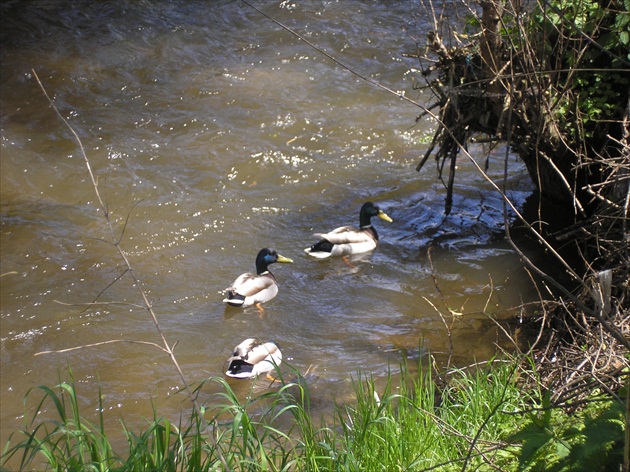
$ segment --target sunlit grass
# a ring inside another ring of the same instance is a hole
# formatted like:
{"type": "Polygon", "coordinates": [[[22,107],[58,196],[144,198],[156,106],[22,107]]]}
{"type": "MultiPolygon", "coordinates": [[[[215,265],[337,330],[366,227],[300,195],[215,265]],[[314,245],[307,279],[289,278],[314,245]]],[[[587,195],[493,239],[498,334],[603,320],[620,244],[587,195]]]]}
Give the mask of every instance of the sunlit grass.
{"type": "Polygon", "coordinates": [[[500,451],[508,446],[501,439],[517,426],[516,419],[505,412],[523,408],[529,397],[519,390],[514,378],[514,368],[507,364],[469,371],[458,370],[450,373],[448,382],[444,388],[438,390],[429,370],[421,371],[415,380],[410,379],[406,369],[402,369],[403,375],[394,388],[391,375],[383,393],[376,392],[373,380],[360,378],[356,383],[357,400],[356,405],[344,407],[345,418],[339,413],[344,428],[342,437],[346,440],[347,465],[355,470],[382,470],[380,464],[388,464],[388,470],[420,470],[437,466],[439,471],[460,468],[465,461],[474,470],[487,461],[500,462],[514,459],[500,451]]]}
{"type": "MultiPolygon", "coordinates": [[[[212,378],[205,381],[218,384],[220,389],[214,404],[204,409],[205,419],[210,422],[218,446],[233,470],[418,470],[438,466],[438,470],[448,470],[467,461],[473,469],[491,461],[496,464],[511,462],[517,464],[515,455],[506,453],[504,439],[517,428],[517,417],[509,414],[522,408],[527,400],[514,381],[514,365],[501,363],[491,368],[449,372],[447,384],[438,389],[429,369],[422,369],[415,379],[403,363],[400,375],[390,374],[381,390],[377,393],[374,380],[359,374],[354,383],[356,401],[336,407],[336,417],[332,425],[317,425],[310,412],[308,388],[304,382],[278,382],[278,387],[241,401],[224,378],[212,378]]],[[[26,396],[41,395],[33,420],[27,428],[13,434],[3,453],[2,464],[26,470],[145,470],[192,471],[221,470],[222,466],[200,419],[193,411],[187,419],[176,424],[154,412],[145,429],[137,431],[122,425],[128,446],[126,451],[114,451],[105,428],[102,412],[96,425],[81,417],[75,384],[70,371],[70,379],[52,388],[39,386],[26,396]],[[56,419],[37,422],[38,413],[52,403],[56,419]]],[[[99,392],[99,411],[103,411],[99,392]]]]}
{"type": "Polygon", "coordinates": [[[2,470],[115,471],[206,471],[223,470],[223,459],[232,471],[279,471],[514,470],[530,470],[524,464],[541,464],[548,460],[560,464],[592,463],[591,450],[606,451],[609,464],[619,460],[615,448],[623,440],[623,407],[613,402],[602,403],[567,422],[567,414],[559,409],[551,416],[541,391],[524,391],[518,383],[524,364],[514,361],[494,361],[472,369],[452,370],[435,379],[431,369],[420,367],[419,372],[412,374],[403,361],[400,372],[390,372],[383,385],[369,376],[358,374],[354,382],[355,399],[335,406],[335,417],[328,425],[311,414],[307,383],[298,374],[297,381],[280,380],[261,393],[240,400],[225,378],[210,378],[196,387],[196,395],[210,382],[219,387],[212,404],[202,408],[203,419],[194,410],[176,423],[159,415],[156,407],[145,428],[131,429],[123,423],[122,428],[127,445],[126,450],[115,450],[106,431],[101,391],[97,400],[99,414],[96,423],[86,420],[79,410],[79,397],[71,370],[67,380],[52,388],[40,386],[26,393],[25,402],[37,395],[35,412],[26,427],[11,436],[2,454],[2,470]],[[566,449],[566,454],[558,456],[556,442],[566,449]],[[549,447],[532,449],[538,443],[549,447]],[[42,419],[46,415],[55,419],[42,419]]]}

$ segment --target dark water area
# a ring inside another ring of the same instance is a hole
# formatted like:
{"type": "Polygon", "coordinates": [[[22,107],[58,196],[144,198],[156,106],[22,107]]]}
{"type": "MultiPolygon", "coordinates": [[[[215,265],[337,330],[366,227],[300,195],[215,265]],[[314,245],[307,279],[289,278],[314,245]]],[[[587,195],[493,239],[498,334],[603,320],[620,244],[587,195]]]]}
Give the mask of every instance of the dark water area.
{"type": "MultiPolygon", "coordinates": [[[[96,414],[98,389],[102,389],[107,420],[115,430],[121,417],[129,428],[152,416],[151,403],[175,420],[189,406],[178,392],[182,385],[167,357],[157,349],[123,341],[158,342],[156,331],[113,245],[82,158],[71,134],[50,108],[33,75],[34,68],[50,96],[81,139],[123,248],[153,305],[162,328],[191,384],[223,374],[233,347],[248,336],[279,341],[286,366],[312,374],[311,395],[315,413],[332,411],[335,401],[352,400],[352,379],[359,370],[382,380],[403,357],[414,363],[433,355],[437,365],[467,365],[513,347],[496,323],[515,333],[526,303],[539,297],[529,274],[504,237],[503,201],[462,155],[452,213],[444,217],[444,188],[431,164],[417,174],[414,167],[426,150],[435,125],[431,120],[414,121],[420,109],[364,81],[242,3],[171,1],[152,2],[6,2],[2,3],[0,213],[1,218],[0,341],[1,444],[32,415],[33,402],[22,403],[26,392],[39,384],[54,385],[72,369],[87,414],[96,414]],[[375,251],[354,259],[352,267],[339,260],[313,261],[302,250],[315,242],[314,233],[358,222],[359,207],[367,200],[376,201],[395,222],[374,221],[381,240],[375,251]],[[240,273],[253,270],[255,256],[261,247],[272,247],[295,262],[273,266],[281,291],[260,316],[256,308],[226,309],[222,292],[240,273]],[[100,343],[107,344],[60,353],[34,354],[100,343]]],[[[255,5],[359,73],[422,104],[432,100],[413,85],[421,80],[414,38],[424,37],[432,22],[419,1],[381,2],[352,0],[323,2],[260,2],[255,5]]],[[[507,193],[519,206],[533,190],[524,166],[510,156],[507,193]]],[[[505,149],[498,148],[490,153],[490,176],[502,181],[505,149]]],[[[252,382],[229,381],[241,396],[251,394],[252,382]]],[[[480,145],[468,149],[476,160],[485,162],[487,149],[480,145]]],[[[215,385],[207,383],[201,399],[212,404],[215,385]]]]}

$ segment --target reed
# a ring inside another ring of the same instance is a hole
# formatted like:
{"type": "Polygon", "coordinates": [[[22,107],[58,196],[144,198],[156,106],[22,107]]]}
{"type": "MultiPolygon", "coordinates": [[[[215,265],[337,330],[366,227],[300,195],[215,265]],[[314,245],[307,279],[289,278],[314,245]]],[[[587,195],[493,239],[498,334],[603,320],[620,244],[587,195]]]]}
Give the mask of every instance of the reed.
{"type": "MultiPolygon", "coordinates": [[[[331,426],[316,426],[310,410],[309,392],[304,379],[288,382],[281,375],[277,386],[241,401],[223,378],[211,378],[196,386],[196,394],[210,381],[220,387],[214,405],[202,409],[205,421],[194,410],[177,424],[159,415],[156,409],[146,428],[138,431],[122,426],[127,443],[127,451],[114,451],[105,428],[102,412],[97,425],[85,420],[80,413],[77,389],[70,370],[68,381],[51,388],[41,386],[28,393],[27,398],[39,392],[41,396],[31,422],[25,429],[13,434],[2,455],[2,467],[17,467],[21,470],[144,470],[189,471],[223,470],[223,465],[212,445],[217,442],[230,469],[248,471],[319,470],[384,470],[418,470],[436,466],[448,468],[468,461],[477,468],[487,461],[500,462],[500,449],[506,446],[500,439],[516,431],[517,421],[502,411],[521,409],[527,399],[515,384],[513,363],[470,371],[453,371],[445,388],[438,389],[430,371],[423,368],[415,379],[404,362],[399,373],[390,373],[380,394],[373,378],[359,374],[354,383],[356,402],[336,406],[336,417],[331,426]],[[38,417],[52,403],[55,419],[38,421],[38,417]],[[210,441],[204,426],[208,421],[214,425],[214,441],[210,441]]],[[[517,462],[516,455],[505,455],[505,461],[517,462]]],[[[99,390],[99,411],[104,411],[101,394],[99,390]]]]}
{"type": "Polygon", "coordinates": [[[229,469],[241,471],[443,470],[538,470],[545,463],[576,467],[588,465],[588,470],[608,470],[620,462],[623,439],[624,411],[622,401],[599,400],[569,411],[550,406],[549,397],[536,388],[524,390],[519,380],[532,373],[524,370],[525,363],[511,360],[490,362],[467,369],[454,369],[436,379],[430,369],[422,368],[413,375],[404,361],[399,372],[390,372],[383,385],[370,376],[358,373],[354,381],[355,401],[338,405],[331,425],[317,426],[311,413],[308,389],[303,377],[289,382],[279,371],[279,380],[261,393],[248,395],[241,401],[224,378],[211,378],[200,383],[193,392],[197,394],[210,382],[220,387],[213,404],[200,410],[204,417],[200,417],[195,409],[176,423],[159,415],[156,408],[146,427],[138,431],[122,425],[128,449],[116,452],[105,428],[101,390],[96,401],[100,412],[96,424],[86,420],[79,409],[79,397],[71,369],[67,380],[53,387],[40,386],[28,392],[25,399],[38,394],[35,412],[24,430],[15,432],[5,447],[0,462],[1,470],[112,471],[209,471],[229,469]],[[214,424],[213,438],[208,438],[207,422],[214,424]]]}
{"type": "Polygon", "coordinates": [[[25,430],[12,434],[3,452],[1,463],[3,467],[8,463],[19,464],[19,470],[93,470],[98,471],[115,470],[121,463],[112,448],[104,428],[102,401],[100,389],[98,397],[99,423],[95,425],[81,416],[72,370],[69,369],[69,382],[60,382],[56,387],[39,386],[29,390],[25,396],[25,404],[29,396],[39,393],[41,397],[31,421],[25,430]],[[47,421],[37,421],[38,416],[43,413],[48,405],[52,405],[52,412],[58,419],[47,421]],[[23,439],[14,446],[9,446],[15,434],[23,435],[23,439]]]}
{"type": "Polygon", "coordinates": [[[514,431],[517,426],[516,420],[505,413],[506,409],[512,411],[523,408],[529,397],[519,390],[515,380],[513,364],[500,365],[472,371],[458,370],[451,372],[446,387],[438,390],[430,370],[421,370],[417,378],[412,380],[404,364],[400,378],[394,386],[391,375],[381,395],[376,391],[374,381],[369,378],[359,378],[354,386],[358,396],[356,405],[345,407],[340,419],[346,444],[348,467],[353,470],[380,470],[380,464],[388,464],[388,470],[465,469],[467,465],[474,469],[484,465],[513,461],[513,456],[505,453],[509,445],[502,440],[508,431],[514,431]]]}

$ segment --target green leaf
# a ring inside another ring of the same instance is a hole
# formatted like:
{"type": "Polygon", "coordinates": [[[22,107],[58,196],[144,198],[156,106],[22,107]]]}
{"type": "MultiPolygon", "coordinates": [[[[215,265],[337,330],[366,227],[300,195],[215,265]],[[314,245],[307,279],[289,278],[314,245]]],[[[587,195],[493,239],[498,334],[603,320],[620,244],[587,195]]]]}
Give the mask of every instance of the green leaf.
{"type": "Polygon", "coordinates": [[[556,455],[561,459],[565,458],[570,455],[571,449],[568,444],[563,441],[558,441],[556,444],[556,455]]]}

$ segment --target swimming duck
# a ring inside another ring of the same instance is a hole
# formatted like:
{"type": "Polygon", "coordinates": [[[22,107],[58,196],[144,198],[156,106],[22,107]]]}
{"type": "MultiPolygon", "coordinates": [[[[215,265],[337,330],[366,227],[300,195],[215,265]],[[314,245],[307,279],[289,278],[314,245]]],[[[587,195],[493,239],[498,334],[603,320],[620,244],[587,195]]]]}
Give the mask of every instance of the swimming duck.
{"type": "Polygon", "coordinates": [[[264,303],[274,298],[278,292],[278,286],[275,277],[268,269],[269,265],[276,262],[285,263],[290,263],[294,262],[290,259],[278,254],[275,250],[268,248],[264,248],[258,254],[256,260],[256,274],[249,273],[245,273],[239,276],[227,290],[227,297],[222,301],[231,306],[240,307],[244,307],[255,305],[261,310],[263,308],[258,304],[264,303]]]}
{"type": "Polygon", "coordinates": [[[378,240],[378,234],[371,224],[371,217],[376,216],[390,223],[393,221],[390,217],[381,210],[378,206],[371,202],[366,202],[362,207],[360,211],[360,228],[349,226],[339,227],[328,233],[317,233],[316,236],[321,238],[319,242],[310,247],[305,249],[306,253],[313,257],[321,259],[328,258],[332,256],[345,256],[367,252],[372,250],[376,247],[378,240]]]}
{"type": "Polygon", "coordinates": [[[252,338],[248,338],[235,347],[233,354],[228,360],[229,363],[226,375],[230,377],[242,379],[250,378],[254,378],[261,374],[266,373],[269,378],[269,372],[281,364],[282,358],[282,354],[276,343],[272,341],[261,343],[252,338]]]}

